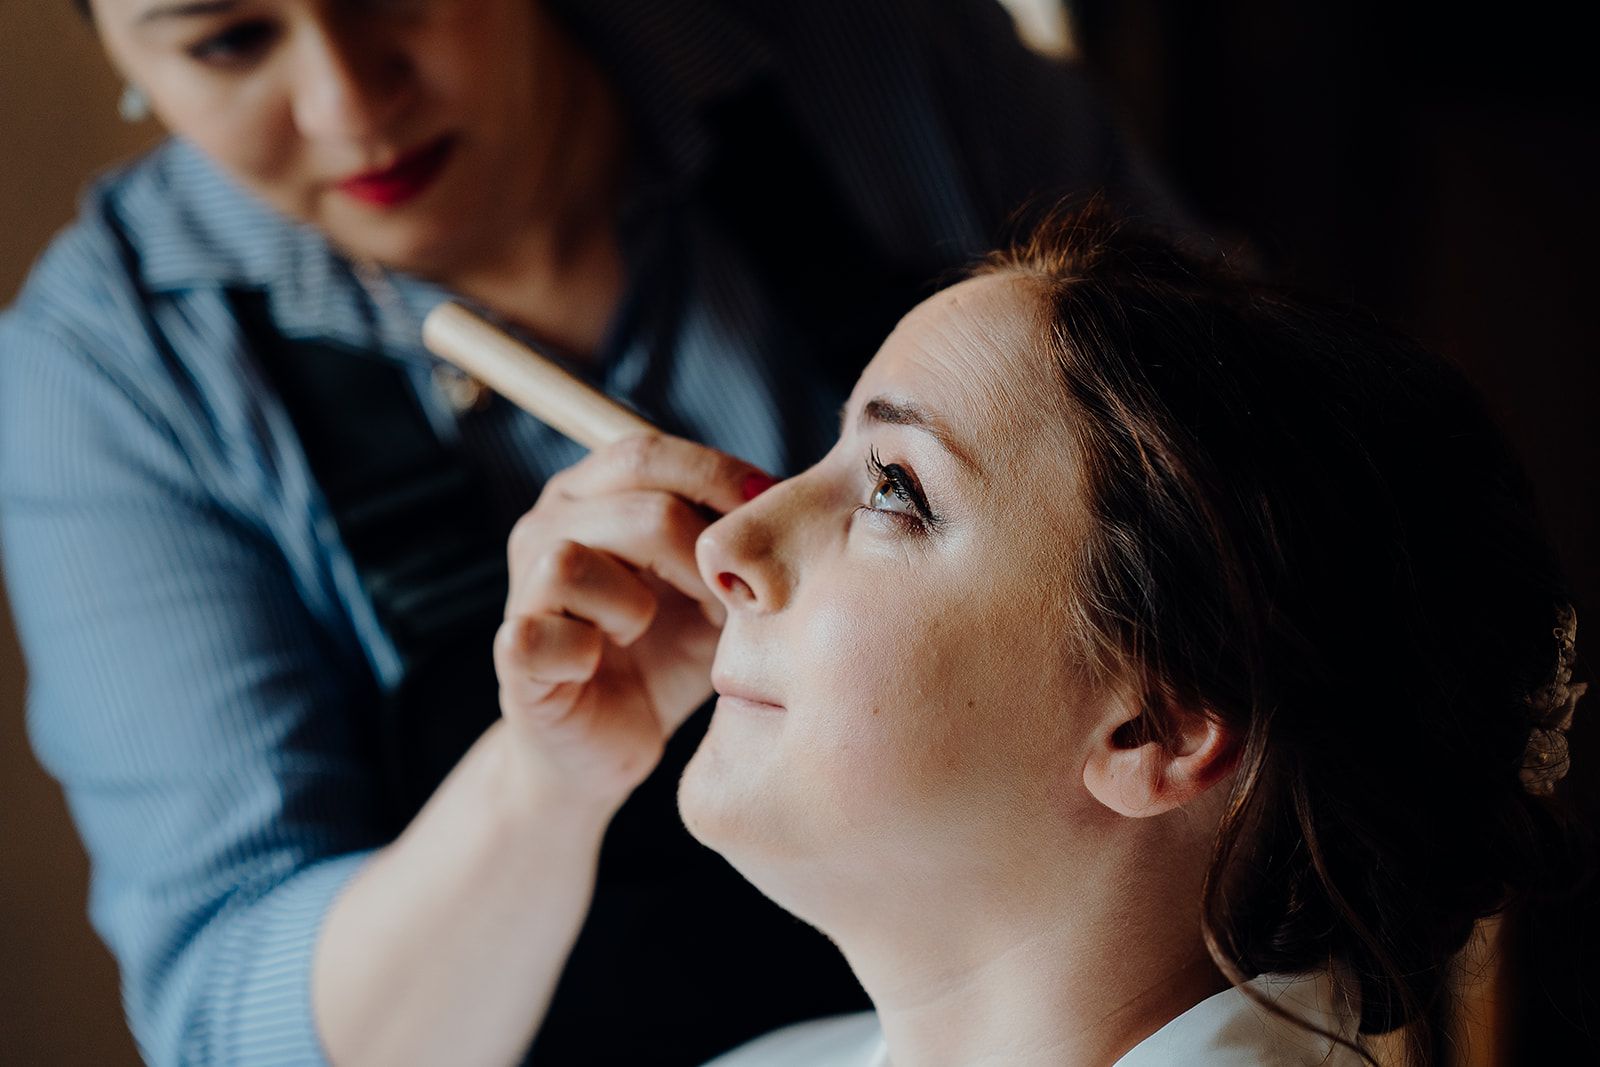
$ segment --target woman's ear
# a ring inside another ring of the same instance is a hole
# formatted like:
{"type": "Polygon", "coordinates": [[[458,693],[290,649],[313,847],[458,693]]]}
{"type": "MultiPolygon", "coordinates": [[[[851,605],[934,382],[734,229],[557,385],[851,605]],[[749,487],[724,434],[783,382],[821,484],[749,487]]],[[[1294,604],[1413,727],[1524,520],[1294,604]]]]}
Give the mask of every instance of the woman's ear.
{"type": "Polygon", "coordinates": [[[1185,806],[1226,777],[1235,767],[1239,747],[1232,729],[1208,714],[1173,708],[1166,712],[1169,730],[1165,738],[1153,725],[1148,713],[1141,712],[1128,719],[1125,708],[1115,715],[1109,715],[1091,737],[1091,750],[1084,769],[1084,781],[1089,792],[1107,808],[1122,815],[1136,818],[1158,815],[1185,806]]]}

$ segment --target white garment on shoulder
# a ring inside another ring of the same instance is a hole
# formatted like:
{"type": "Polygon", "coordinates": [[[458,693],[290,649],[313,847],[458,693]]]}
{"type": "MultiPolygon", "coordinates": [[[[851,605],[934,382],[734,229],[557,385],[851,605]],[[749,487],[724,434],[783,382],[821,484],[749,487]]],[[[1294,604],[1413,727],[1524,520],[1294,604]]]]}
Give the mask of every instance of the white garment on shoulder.
{"type": "Polygon", "coordinates": [[[819,1019],[796,1024],[768,1033],[713,1060],[705,1067],[889,1067],[886,1044],[875,1013],[871,1011],[819,1019]]]}
{"type": "MultiPolygon", "coordinates": [[[[1260,1007],[1239,989],[1229,989],[1210,997],[1175,1018],[1120,1058],[1112,1067],[1292,1067],[1354,1067],[1362,1062],[1354,1052],[1278,1017],[1260,1007]]],[[[707,1067],[891,1067],[887,1047],[874,1013],[866,1012],[805,1022],[767,1034],[712,1061],[707,1067]]],[[[1315,1025],[1351,1037],[1357,1022],[1340,1011],[1331,979],[1323,975],[1263,975],[1247,983],[1274,1002],[1315,1025]]]]}
{"type": "MultiPolygon", "coordinates": [[[[1355,1067],[1363,1062],[1355,1052],[1277,1016],[1258,1005],[1239,988],[1230,988],[1197,1004],[1142,1041],[1117,1061],[1114,1067],[1269,1067],[1355,1067]]],[[[1324,974],[1307,975],[1262,975],[1246,983],[1272,1002],[1309,1023],[1351,1039],[1356,1035],[1358,1021],[1341,1010],[1332,979],[1324,974]]]]}

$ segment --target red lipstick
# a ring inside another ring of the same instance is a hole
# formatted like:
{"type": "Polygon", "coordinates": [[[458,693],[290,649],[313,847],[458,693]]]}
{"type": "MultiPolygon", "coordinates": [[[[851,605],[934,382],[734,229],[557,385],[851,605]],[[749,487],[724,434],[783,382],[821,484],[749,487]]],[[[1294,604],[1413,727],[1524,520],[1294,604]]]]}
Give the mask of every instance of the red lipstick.
{"type": "Polygon", "coordinates": [[[407,152],[386,168],[361,173],[339,182],[336,188],[355,199],[381,207],[394,207],[416,198],[435,181],[450,158],[456,143],[454,136],[444,135],[407,152]]]}

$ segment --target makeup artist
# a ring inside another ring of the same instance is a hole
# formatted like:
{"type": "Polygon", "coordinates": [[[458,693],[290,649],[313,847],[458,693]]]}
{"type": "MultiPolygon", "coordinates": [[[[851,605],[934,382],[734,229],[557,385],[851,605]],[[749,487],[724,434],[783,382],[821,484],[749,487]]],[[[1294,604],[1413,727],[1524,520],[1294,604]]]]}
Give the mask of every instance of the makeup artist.
{"type": "Polygon", "coordinates": [[[93,0],[84,10],[127,84],[126,113],[152,112],[174,136],[148,156],[97,183],[0,322],[0,550],[31,677],[29,727],[39,758],[61,782],[92,860],[91,919],[119,960],[132,1032],[153,1063],[490,1063],[530,1056],[543,1063],[691,1064],[781,1023],[866,1004],[832,947],[764,901],[678,825],[672,791],[704,716],[677,732],[660,767],[618,812],[547,768],[500,710],[544,641],[504,621],[508,597],[574,541],[616,563],[586,578],[638,630],[631,645],[606,647],[626,681],[609,722],[656,746],[705,699],[719,610],[695,571],[691,547],[706,521],[823,453],[849,385],[884,335],[939,275],[994,242],[1007,215],[1032,193],[1102,189],[1158,218],[1170,211],[1115,139],[1076,72],[1026,52],[993,2],[714,0],[93,0]],[[495,315],[670,431],[704,443],[626,446],[589,456],[429,357],[419,345],[420,317],[450,294],[495,315]],[[583,857],[605,836],[598,871],[583,857]]]}

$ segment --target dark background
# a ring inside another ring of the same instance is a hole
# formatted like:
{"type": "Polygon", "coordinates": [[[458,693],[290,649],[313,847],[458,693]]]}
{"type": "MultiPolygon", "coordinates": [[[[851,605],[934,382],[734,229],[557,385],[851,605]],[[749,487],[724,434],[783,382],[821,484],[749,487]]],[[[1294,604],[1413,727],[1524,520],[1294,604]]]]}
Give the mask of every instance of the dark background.
{"type": "MultiPolygon", "coordinates": [[[[1201,217],[1248,241],[1272,270],[1316,292],[1365,304],[1459,363],[1487,397],[1532,475],[1545,520],[1575,587],[1580,625],[1578,677],[1586,677],[1600,629],[1600,442],[1595,409],[1600,393],[1596,324],[1600,214],[1595,195],[1600,146],[1593,40],[1577,32],[1572,7],[1545,3],[1487,6],[1429,3],[1130,0],[1069,0],[1078,48],[1147,150],[1161,162],[1201,217]]],[[[1599,1062],[1600,893],[1591,888],[1575,898],[1526,910],[1510,920],[1510,1064],[1599,1062]]],[[[1599,687],[1579,708],[1572,733],[1569,793],[1592,827],[1600,810],[1599,687]]]]}
{"type": "MultiPolygon", "coordinates": [[[[1203,218],[1250,242],[1265,264],[1316,292],[1366,303],[1463,365],[1490,400],[1533,475],[1548,526],[1575,583],[1580,615],[1580,677],[1600,626],[1593,612],[1600,603],[1600,436],[1593,410],[1600,393],[1592,326],[1600,218],[1593,191],[1600,148],[1589,43],[1556,4],[1520,4],[1470,16],[1465,4],[1239,0],[1071,0],[1076,45],[1133,131],[1203,218]]],[[[22,668],[12,634],[0,624],[0,1063],[112,1064],[135,1061],[116,999],[114,969],[83,918],[87,870],[57,790],[30,759],[22,734],[22,668]]],[[[74,189],[93,169],[150,141],[154,130],[124,127],[115,119],[116,81],[64,0],[0,0],[0,287],[7,301],[50,232],[70,218],[74,189]]],[[[1593,973],[1600,942],[1596,893],[1513,920],[1514,1064],[1600,1062],[1572,1051],[1600,1027],[1593,973]]],[[[1572,737],[1571,794],[1592,817],[1600,810],[1599,691],[1580,707],[1572,737]]]]}

